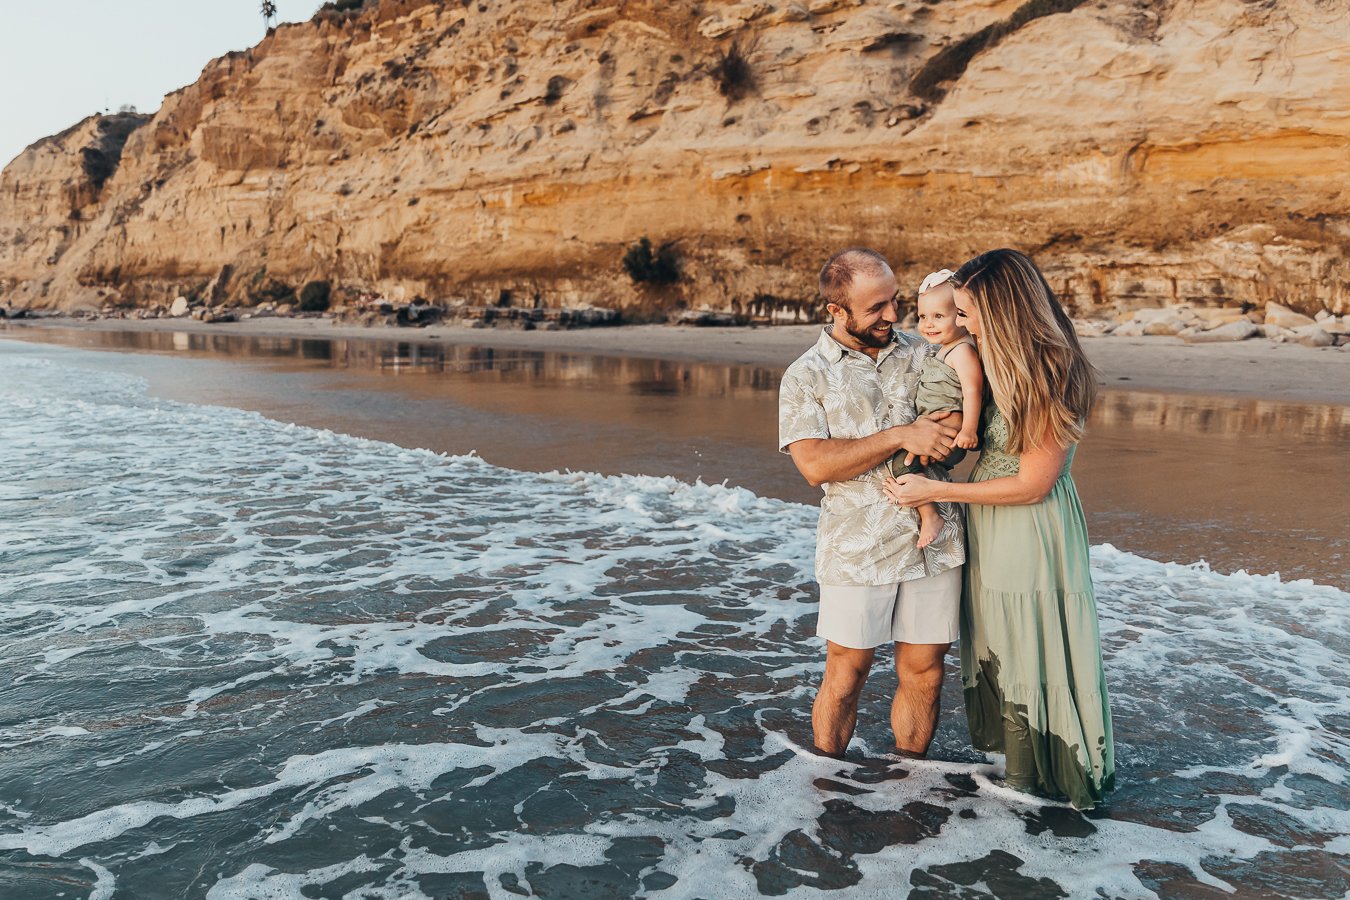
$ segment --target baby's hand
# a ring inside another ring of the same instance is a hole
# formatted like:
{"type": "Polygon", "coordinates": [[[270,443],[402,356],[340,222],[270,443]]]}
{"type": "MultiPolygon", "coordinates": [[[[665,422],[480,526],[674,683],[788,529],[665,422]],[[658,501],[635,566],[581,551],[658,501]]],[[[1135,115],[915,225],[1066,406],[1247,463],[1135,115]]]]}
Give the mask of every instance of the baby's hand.
{"type": "Polygon", "coordinates": [[[979,444],[978,436],[974,431],[968,432],[963,430],[954,438],[954,443],[956,447],[967,450],[972,450],[977,448],[979,444]]]}

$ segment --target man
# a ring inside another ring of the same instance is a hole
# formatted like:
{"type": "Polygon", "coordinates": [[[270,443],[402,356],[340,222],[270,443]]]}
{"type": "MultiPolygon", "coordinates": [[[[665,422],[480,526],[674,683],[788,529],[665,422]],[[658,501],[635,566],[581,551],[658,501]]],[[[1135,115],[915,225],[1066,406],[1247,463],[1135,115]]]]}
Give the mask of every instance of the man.
{"type": "MultiPolygon", "coordinates": [[[[813,732],[818,751],[842,757],[855,729],[858,700],[878,645],[894,642],[898,689],[891,706],[891,722],[899,754],[922,759],[931,743],[938,715],[945,654],[957,635],[964,539],[959,510],[948,504],[939,504],[944,526],[937,539],[924,550],[917,549],[918,513],[891,505],[881,490],[890,457],[902,451],[935,461],[946,458],[958,431],[943,421],[949,413],[917,419],[914,399],[923,358],[937,347],[893,328],[898,319],[897,279],[880,253],[854,247],[834,254],[820,271],[819,289],[831,319],[814,346],[788,367],[780,386],[780,445],[810,484],[824,487],[817,537],[816,574],[821,589],[818,634],[828,641],[825,674],[813,706],[813,732]]],[[[945,478],[945,470],[932,465],[929,476],[945,478]]]]}

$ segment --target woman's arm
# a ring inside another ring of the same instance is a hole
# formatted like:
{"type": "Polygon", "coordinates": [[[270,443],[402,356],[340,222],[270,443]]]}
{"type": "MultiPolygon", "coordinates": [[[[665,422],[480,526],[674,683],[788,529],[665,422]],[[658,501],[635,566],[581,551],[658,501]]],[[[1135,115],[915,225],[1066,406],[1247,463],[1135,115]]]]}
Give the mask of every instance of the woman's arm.
{"type": "Polygon", "coordinates": [[[1033,505],[1042,501],[1050,492],[1063,469],[1069,447],[1046,447],[1026,450],[1019,458],[1019,472],[1015,475],[974,483],[956,483],[937,481],[913,474],[904,475],[899,479],[887,479],[883,486],[885,493],[898,505],[913,507],[928,502],[956,502],[986,505],[1033,505]]]}
{"type": "Polygon", "coordinates": [[[974,348],[966,343],[958,346],[948,353],[947,362],[957,373],[961,383],[963,423],[955,443],[961,449],[975,449],[978,445],[978,430],[982,405],[984,381],[978,355],[974,348]]]}

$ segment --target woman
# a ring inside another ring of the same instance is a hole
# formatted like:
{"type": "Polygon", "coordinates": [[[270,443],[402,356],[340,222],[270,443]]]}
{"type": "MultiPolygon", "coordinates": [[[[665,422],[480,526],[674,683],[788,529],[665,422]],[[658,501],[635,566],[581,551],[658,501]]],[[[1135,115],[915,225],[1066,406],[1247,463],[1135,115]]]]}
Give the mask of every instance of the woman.
{"type": "Polygon", "coordinates": [[[968,559],[961,613],[962,677],[971,738],[978,749],[1006,754],[1008,785],[1026,792],[1066,798],[1080,810],[1100,804],[1114,784],[1114,750],[1084,518],[1069,468],[1095,395],[1095,374],[1080,346],[1071,323],[1032,260],[1013,250],[989,251],[965,263],[952,277],[958,317],[977,342],[992,400],[982,415],[983,451],[968,483],[943,483],[912,474],[888,481],[885,489],[894,502],[907,506],[939,501],[967,503],[968,559]]]}

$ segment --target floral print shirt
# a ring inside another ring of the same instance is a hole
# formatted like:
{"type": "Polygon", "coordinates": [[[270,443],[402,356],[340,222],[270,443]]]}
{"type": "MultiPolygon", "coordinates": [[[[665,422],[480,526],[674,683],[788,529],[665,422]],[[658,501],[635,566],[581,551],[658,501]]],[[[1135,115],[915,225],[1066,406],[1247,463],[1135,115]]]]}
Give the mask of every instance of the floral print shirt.
{"type": "MultiPolygon", "coordinates": [[[[815,345],[789,366],[780,384],[779,415],[779,446],[784,453],[793,441],[815,438],[862,438],[894,425],[908,424],[916,420],[915,398],[923,360],[940,348],[910,334],[894,330],[893,339],[873,360],[867,354],[844,347],[831,336],[832,325],[825,327],[815,345]]],[[[916,548],[919,524],[917,511],[891,505],[880,488],[889,471],[885,462],[845,482],[824,484],[817,534],[816,576],[819,583],[845,585],[878,585],[907,581],[940,573],[965,563],[965,538],[960,508],[956,504],[938,503],[944,526],[938,538],[923,551],[916,548]]],[[[927,476],[947,481],[946,470],[935,465],[926,469],[927,476]]]]}

